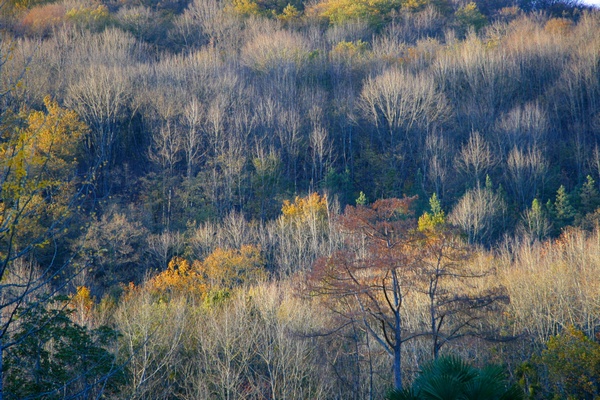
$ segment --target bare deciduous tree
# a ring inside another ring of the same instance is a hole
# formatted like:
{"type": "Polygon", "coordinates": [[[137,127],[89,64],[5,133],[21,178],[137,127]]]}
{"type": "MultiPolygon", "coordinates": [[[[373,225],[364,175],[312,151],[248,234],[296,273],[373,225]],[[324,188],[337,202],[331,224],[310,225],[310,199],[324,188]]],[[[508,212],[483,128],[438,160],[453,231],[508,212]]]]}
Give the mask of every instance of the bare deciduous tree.
{"type": "Polygon", "coordinates": [[[450,178],[451,166],[451,159],[452,149],[448,138],[440,131],[436,130],[428,135],[425,140],[424,159],[422,160],[423,166],[423,170],[426,171],[426,176],[433,186],[433,192],[443,197],[448,180],[450,178]]]}
{"type": "Polygon", "coordinates": [[[493,238],[495,233],[499,228],[506,206],[503,201],[498,195],[487,188],[476,188],[468,191],[463,195],[453,209],[449,217],[450,222],[458,226],[467,234],[469,243],[489,243],[493,238]]]}
{"type": "Polygon", "coordinates": [[[402,315],[405,298],[413,283],[417,272],[417,261],[413,252],[409,210],[412,199],[390,199],[376,201],[371,207],[360,206],[354,207],[348,206],[340,221],[343,228],[348,232],[350,240],[354,240],[363,248],[359,252],[349,251],[340,251],[327,258],[319,259],[314,267],[312,278],[314,293],[332,297],[338,301],[351,304],[350,310],[346,309],[343,314],[348,319],[361,321],[368,333],[393,358],[393,371],[394,387],[401,390],[403,384],[402,369],[402,346],[412,335],[407,331],[402,315]]]}
{"type": "Polygon", "coordinates": [[[529,146],[541,146],[543,143],[549,128],[548,116],[542,105],[538,102],[533,103],[528,103],[521,107],[516,107],[506,114],[500,117],[496,125],[497,138],[498,148],[506,152],[510,151],[515,147],[525,148],[529,146]]]}
{"type": "MultiPolygon", "coordinates": [[[[78,112],[91,128],[89,135],[84,142],[91,164],[97,168],[106,167],[110,168],[114,160],[114,148],[120,138],[120,126],[131,97],[131,80],[127,69],[108,67],[98,64],[94,64],[89,66],[77,83],[69,87],[66,101],[69,106],[78,112]]],[[[104,194],[108,189],[108,171],[103,176],[104,194]]]]}
{"type": "Polygon", "coordinates": [[[482,181],[491,169],[498,163],[498,159],[491,150],[489,145],[477,131],[471,133],[469,140],[462,148],[455,161],[457,169],[469,176],[475,181],[476,187],[480,188],[482,181]]]}
{"type": "Polygon", "coordinates": [[[148,243],[148,251],[156,263],[159,269],[165,269],[172,257],[178,255],[182,252],[184,243],[182,235],[177,232],[172,232],[167,231],[156,235],[149,235],[147,239],[148,243]]]}
{"type": "Polygon", "coordinates": [[[536,147],[531,146],[525,149],[514,147],[508,156],[507,163],[507,176],[508,186],[519,205],[523,207],[531,203],[543,186],[547,169],[547,162],[541,151],[536,147]]]}
{"type": "Polygon", "coordinates": [[[187,179],[189,180],[193,177],[195,170],[204,154],[203,149],[203,144],[202,125],[204,121],[204,110],[197,99],[192,99],[192,101],[185,107],[183,116],[184,120],[184,124],[187,129],[182,130],[182,144],[185,154],[186,166],[187,164],[186,173],[187,179]]]}
{"type": "Polygon", "coordinates": [[[440,124],[448,115],[448,106],[444,94],[438,91],[434,81],[424,75],[414,75],[403,70],[395,69],[390,69],[375,77],[368,78],[362,89],[360,107],[366,117],[379,129],[383,130],[382,135],[386,136],[383,140],[394,149],[401,139],[405,139],[410,149],[417,149],[417,139],[413,135],[412,129],[417,127],[427,131],[432,127],[440,124]]]}

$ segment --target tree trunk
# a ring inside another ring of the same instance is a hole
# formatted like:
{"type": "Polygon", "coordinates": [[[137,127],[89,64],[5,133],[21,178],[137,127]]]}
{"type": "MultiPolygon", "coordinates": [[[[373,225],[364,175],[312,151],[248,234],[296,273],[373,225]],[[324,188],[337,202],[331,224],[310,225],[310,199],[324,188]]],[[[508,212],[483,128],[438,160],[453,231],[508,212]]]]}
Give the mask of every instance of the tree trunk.
{"type": "Polygon", "coordinates": [[[393,357],[394,359],[393,364],[394,386],[395,390],[402,391],[402,381],[401,358],[401,344],[399,341],[394,347],[394,352],[393,357]]]}

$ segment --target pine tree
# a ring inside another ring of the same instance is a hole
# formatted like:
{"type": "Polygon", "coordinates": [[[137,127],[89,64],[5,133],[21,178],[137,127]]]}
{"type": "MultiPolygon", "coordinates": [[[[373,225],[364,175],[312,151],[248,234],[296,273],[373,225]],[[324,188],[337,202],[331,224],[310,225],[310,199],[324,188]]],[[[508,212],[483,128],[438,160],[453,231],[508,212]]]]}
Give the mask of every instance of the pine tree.
{"type": "Polygon", "coordinates": [[[581,205],[580,208],[580,213],[583,215],[592,212],[596,210],[600,204],[600,194],[596,187],[596,183],[592,177],[588,175],[585,182],[580,190],[579,196],[581,205]]]}
{"type": "Polygon", "coordinates": [[[529,236],[533,240],[541,240],[549,234],[551,225],[546,215],[546,213],[540,201],[537,198],[533,200],[531,208],[525,211],[523,218],[523,224],[522,226],[525,234],[529,236]]]}
{"type": "Polygon", "coordinates": [[[573,219],[575,215],[575,210],[571,204],[570,197],[565,188],[562,184],[557,191],[556,197],[555,201],[553,205],[553,210],[554,218],[558,228],[561,228],[566,226],[573,222],[573,219]]]}

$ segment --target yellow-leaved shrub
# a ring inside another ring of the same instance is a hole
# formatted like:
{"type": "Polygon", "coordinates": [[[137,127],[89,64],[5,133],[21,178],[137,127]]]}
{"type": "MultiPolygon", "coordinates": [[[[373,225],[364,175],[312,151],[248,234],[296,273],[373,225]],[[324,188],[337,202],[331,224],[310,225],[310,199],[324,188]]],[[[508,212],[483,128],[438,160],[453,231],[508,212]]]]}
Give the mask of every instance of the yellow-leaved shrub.
{"type": "Polygon", "coordinates": [[[264,267],[265,263],[258,247],[246,245],[238,249],[227,249],[217,248],[201,262],[197,260],[190,264],[187,260],[181,257],[175,257],[170,261],[167,269],[149,281],[150,290],[157,294],[186,295],[205,299],[209,294],[220,291],[227,292],[246,284],[255,284],[266,279],[267,273],[264,267]]]}

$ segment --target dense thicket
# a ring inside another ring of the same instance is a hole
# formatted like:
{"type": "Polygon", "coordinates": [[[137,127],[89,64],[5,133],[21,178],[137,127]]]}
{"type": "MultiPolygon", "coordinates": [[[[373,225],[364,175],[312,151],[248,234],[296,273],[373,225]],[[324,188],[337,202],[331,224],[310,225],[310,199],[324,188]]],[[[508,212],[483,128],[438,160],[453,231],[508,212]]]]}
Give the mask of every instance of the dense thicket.
{"type": "Polygon", "coordinates": [[[598,226],[600,215],[600,12],[563,1],[325,0],[312,2],[263,0],[124,1],[68,0],[10,0],[0,5],[0,291],[0,344],[5,396],[88,396],[92,393],[137,398],[382,398],[393,383],[390,353],[396,356],[396,387],[410,381],[430,358],[446,351],[483,363],[502,363],[530,396],[597,396],[600,391],[598,363],[577,359],[581,347],[598,358],[599,304],[598,226]],[[72,361],[53,347],[50,335],[59,343],[73,341],[90,355],[76,378],[64,365],[72,361]],[[384,213],[380,199],[405,198],[396,204],[410,204],[402,216],[384,213]],[[25,392],[17,394],[10,379],[18,373],[30,376],[25,392]],[[33,316],[62,318],[35,329],[26,327],[33,316]],[[370,213],[377,215],[371,231],[356,221],[370,213]],[[66,372],[40,383],[45,368],[66,372]],[[14,365],[15,355],[27,353],[31,364],[14,365]],[[569,368],[588,371],[578,380],[569,368]],[[573,351],[557,354],[557,342],[573,351]]]}

